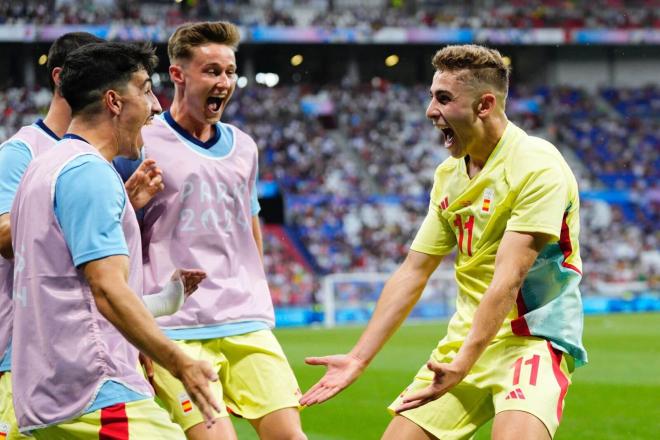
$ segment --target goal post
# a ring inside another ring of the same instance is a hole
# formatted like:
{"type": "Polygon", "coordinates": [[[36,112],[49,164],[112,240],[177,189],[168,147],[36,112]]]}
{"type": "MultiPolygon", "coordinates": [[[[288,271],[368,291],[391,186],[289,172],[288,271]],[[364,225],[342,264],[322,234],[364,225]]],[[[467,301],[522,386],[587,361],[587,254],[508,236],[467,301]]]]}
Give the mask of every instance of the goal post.
{"type": "MultiPolygon", "coordinates": [[[[337,273],[324,276],[322,283],[322,299],[324,311],[324,326],[330,328],[340,325],[366,323],[372,314],[383,287],[392,274],[388,273],[366,272],[355,272],[353,273],[337,273]]],[[[441,319],[449,317],[455,311],[456,285],[453,268],[441,268],[437,269],[429,281],[419,301],[413,308],[408,319],[441,319]]]]}

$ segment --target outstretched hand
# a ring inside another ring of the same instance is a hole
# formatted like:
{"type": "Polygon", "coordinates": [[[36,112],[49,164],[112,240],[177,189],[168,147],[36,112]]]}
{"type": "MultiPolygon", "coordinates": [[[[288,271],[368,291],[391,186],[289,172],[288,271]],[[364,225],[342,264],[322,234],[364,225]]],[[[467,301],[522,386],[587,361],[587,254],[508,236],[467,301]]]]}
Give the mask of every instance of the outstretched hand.
{"type": "Polygon", "coordinates": [[[155,160],[151,159],[147,159],[142,162],[138,168],[125,183],[125,187],[131,204],[135,210],[141,209],[158,193],[164,189],[162,174],[162,170],[156,166],[155,160]]]}
{"type": "Polygon", "coordinates": [[[206,274],[204,271],[195,269],[178,269],[174,271],[171,277],[171,281],[175,282],[179,280],[181,281],[184,287],[184,299],[187,299],[192,293],[196,291],[200,283],[206,278],[206,274]]]}
{"type": "Polygon", "coordinates": [[[434,378],[431,384],[424,388],[416,392],[412,392],[404,397],[403,402],[399,407],[395,409],[396,414],[407,410],[419,407],[425,404],[437,399],[443,395],[449,390],[463,380],[466,373],[457,369],[451,364],[437,362],[430,360],[427,363],[427,368],[434,372],[434,378]]]}
{"type": "Polygon", "coordinates": [[[362,372],[367,366],[366,362],[352,355],[333,355],[322,357],[310,357],[305,359],[305,362],[310,365],[322,365],[327,367],[326,374],[301,397],[300,404],[308,406],[321,403],[331,398],[350,385],[360,376],[362,372]]]}

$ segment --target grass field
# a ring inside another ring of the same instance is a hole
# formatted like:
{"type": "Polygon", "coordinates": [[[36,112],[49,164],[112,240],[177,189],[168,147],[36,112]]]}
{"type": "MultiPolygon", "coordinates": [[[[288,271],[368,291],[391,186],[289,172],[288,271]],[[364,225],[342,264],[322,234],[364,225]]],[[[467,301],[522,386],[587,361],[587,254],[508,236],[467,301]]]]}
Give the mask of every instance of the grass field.
{"type": "MultiPolygon", "coordinates": [[[[561,440],[577,439],[616,440],[660,439],[660,314],[591,316],[586,319],[584,341],[590,355],[590,364],[576,371],[566,399],[565,415],[555,438],[561,440]]],[[[350,388],[323,405],[306,409],[302,412],[303,426],[310,440],[366,440],[379,438],[390,419],[385,407],[410,380],[444,332],[446,322],[427,324],[408,324],[399,331],[358,381],[350,388]]],[[[340,353],[348,350],[357,339],[363,328],[338,328],[332,330],[306,328],[277,330],[277,335],[287,354],[304,391],[324,373],[323,368],[306,366],[303,361],[305,356],[340,353]]],[[[239,420],[236,424],[239,438],[248,440],[258,438],[246,422],[239,420]]],[[[487,425],[478,432],[476,439],[488,439],[491,425],[487,425]]]]}

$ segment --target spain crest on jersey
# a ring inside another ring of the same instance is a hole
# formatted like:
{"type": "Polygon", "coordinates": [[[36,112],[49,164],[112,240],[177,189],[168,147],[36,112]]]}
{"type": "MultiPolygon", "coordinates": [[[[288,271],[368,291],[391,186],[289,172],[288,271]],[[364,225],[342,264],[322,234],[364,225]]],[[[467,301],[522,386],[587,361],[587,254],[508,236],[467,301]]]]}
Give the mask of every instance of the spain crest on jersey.
{"type": "Polygon", "coordinates": [[[491,211],[491,205],[493,202],[494,195],[494,191],[492,188],[488,188],[484,190],[484,194],[482,206],[482,212],[490,213],[491,211]]]}
{"type": "Polygon", "coordinates": [[[9,424],[2,422],[0,422],[0,440],[4,440],[4,439],[8,438],[10,428],[9,424]]]}

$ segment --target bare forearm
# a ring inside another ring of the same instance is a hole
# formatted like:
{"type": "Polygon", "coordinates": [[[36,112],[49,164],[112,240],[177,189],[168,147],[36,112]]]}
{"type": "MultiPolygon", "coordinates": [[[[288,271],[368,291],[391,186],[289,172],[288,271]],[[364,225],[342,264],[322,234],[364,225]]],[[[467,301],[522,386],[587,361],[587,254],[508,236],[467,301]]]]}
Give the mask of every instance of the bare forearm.
{"type": "Polygon", "coordinates": [[[256,243],[260,258],[263,264],[263,237],[259,217],[255,215],[252,218],[252,229],[255,242],[256,243]]]}
{"type": "Polygon", "coordinates": [[[468,371],[474,364],[497,334],[504,320],[513,308],[519,291],[529,270],[532,266],[540,251],[548,240],[548,236],[540,235],[536,236],[528,234],[512,232],[507,232],[501,242],[496,259],[493,279],[475,313],[472,326],[465,341],[454,360],[455,364],[464,371],[468,371]]]}
{"type": "Polygon", "coordinates": [[[95,285],[92,289],[97,307],[103,316],[115,326],[135,347],[161,365],[172,372],[175,368],[176,352],[176,347],[160,330],[154,319],[140,300],[130,288],[124,283],[110,282],[112,287],[95,285]]]}
{"type": "Polygon", "coordinates": [[[413,272],[407,271],[403,268],[399,268],[387,282],[378,301],[373,315],[366,329],[353,349],[349,354],[369,364],[383,346],[402,324],[421,295],[428,279],[424,277],[419,277],[413,272]]]}
{"type": "Polygon", "coordinates": [[[514,307],[519,286],[516,281],[508,280],[505,285],[491,285],[485,294],[475,313],[473,320],[473,324],[465,341],[455,359],[455,362],[463,369],[467,371],[471,368],[497,334],[504,320],[513,307],[514,307]]]}
{"type": "Polygon", "coordinates": [[[0,215],[0,255],[7,259],[12,259],[14,255],[12,246],[11,237],[10,217],[8,213],[0,215]]]}

